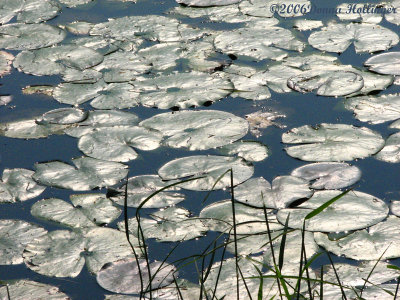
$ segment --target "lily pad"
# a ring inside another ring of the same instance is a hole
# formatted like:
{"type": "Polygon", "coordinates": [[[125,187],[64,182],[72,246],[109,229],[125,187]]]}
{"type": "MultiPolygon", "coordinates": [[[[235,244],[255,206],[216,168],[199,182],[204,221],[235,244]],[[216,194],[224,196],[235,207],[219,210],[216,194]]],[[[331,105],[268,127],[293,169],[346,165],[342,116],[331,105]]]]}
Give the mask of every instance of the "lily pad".
{"type": "MultiPolygon", "coordinates": [[[[99,272],[104,264],[118,260],[127,257],[132,256],[132,249],[126,239],[126,234],[117,230],[108,228],[93,227],[75,232],[64,230],[53,231],[41,237],[36,239],[27,245],[23,253],[24,261],[27,267],[36,272],[47,276],[60,277],[75,277],[79,275],[86,261],[87,267],[90,273],[95,273],[99,272]]],[[[132,237],[131,241],[136,249],[135,251],[140,255],[141,253],[137,240],[132,237]]]]}
{"type": "Polygon", "coordinates": [[[89,48],[80,46],[70,45],[62,45],[58,46],[28,51],[23,51],[17,55],[14,61],[14,67],[23,72],[28,74],[39,75],[56,75],[65,73],[67,69],[72,68],[77,69],[81,71],[90,67],[97,65],[103,61],[103,55],[89,48]]]}
{"type": "Polygon", "coordinates": [[[70,197],[72,204],[56,198],[45,199],[37,202],[31,207],[31,214],[35,217],[59,223],[64,226],[75,228],[90,227],[110,223],[119,217],[121,213],[121,209],[113,206],[111,201],[101,194],[82,194],[80,195],[71,195],[70,197]]]}
{"type": "Polygon", "coordinates": [[[126,162],[130,160],[136,159],[138,155],[131,147],[146,151],[153,150],[159,147],[162,137],[160,132],[136,126],[112,126],[114,127],[98,128],[80,137],[78,144],[78,148],[86,155],[95,158],[109,161],[126,162]]]}
{"type": "Polygon", "coordinates": [[[0,77],[2,77],[10,73],[12,68],[12,66],[11,65],[14,59],[14,57],[13,55],[9,53],[4,51],[0,51],[0,77]]]}
{"type": "Polygon", "coordinates": [[[149,277],[152,277],[151,284],[151,289],[157,289],[168,285],[173,282],[176,271],[175,267],[165,262],[164,263],[156,261],[147,266],[147,261],[143,259],[138,262],[133,258],[129,258],[127,259],[119,260],[106,265],[97,273],[96,280],[101,287],[114,293],[137,294],[141,292],[142,283],[144,291],[148,290],[150,285],[149,282],[149,277]],[[148,273],[150,268],[150,274],[148,273]]]}
{"type": "Polygon", "coordinates": [[[9,138],[32,139],[45,138],[53,134],[63,134],[68,125],[48,124],[37,124],[36,119],[41,119],[41,116],[31,119],[13,121],[8,123],[0,123],[0,136],[11,137],[9,138]]]}
{"type": "Polygon", "coordinates": [[[3,25],[8,22],[15,16],[17,16],[17,21],[21,23],[38,23],[49,20],[55,17],[61,11],[60,6],[57,1],[51,0],[4,0],[1,5],[0,12],[0,20],[3,25]]]}
{"type": "Polygon", "coordinates": [[[90,190],[99,187],[110,186],[116,184],[128,174],[127,166],[119,163],[100,160],[88,157],[72,158],[75,167],[65,163],[58,161],[43,163],[35,163],[35,169],[36,171],[32,178],[42,184],[55,187],[69,189],[76,191],[81,191],[90,190]]]}
{"type": "Polygon", "coordinates": [[[55,300],[70,300],[70,297],[64,293],[60,291],[58,287],[34,281],[23,279],[19,280],[3,282],[8,286],[0,286],[0,298],[2,299],[25,300],[23,299],[38,300],[44,299],[55,300]]]}
{"type": "Polygon", "coordinates": [[[387,52],[370,57],[364,64],[366,66],[372,71],[382,74],[396,75],[400,75],[400,52],[387,52]]]}
{"type": "Polygon", "coordinates": [[[231,185],[231,180],[229,170],[232,169],[233,173],[233,185],[239,184],[250,178],[253,174],[254,170],[253,166],[247,163],[242,158],[237,158],[221,156],[213,156],[200,155],[196,156],[192,156],[176,159],[169,162],[164,165],[159,169],[158,173],[161,178],[165,180],[172,180],[189,177],[190,178],[205,177],[181,184],[180,187],[185,189],[202,191],[203,190],[221,189],[231,185]]]}
{"type": "Polygon", "coordinates": [[[390,204],[390,211],[395,215],[399,217],[400,217],[400,201],[394,201],[392,200],[390,204]]]}
{"type": "Polygon", "coordinates": [[[284,143],[301,144],[299,145],[286,148],[287,155],[307,161],[349,161],[358,158],[364,158],[376,153],[383,147],[384,141],[381,135],[365,127],[355,127],[351,125],[343,124],[330,124],[324,123],[315,128],[307,125],[293,129],[282,135],[282,140],[284,143]]]}
{"type": "Polygon", "coordinates": [[[309,36],[308,41],[312,46],[322,51],[325,51],[343,53],[353,42],[356,53],[365,52],[374,52],[386,50],[396,45],[399,41],[399,36],[394,32],[386,28],[376,24],[356,23],[345,24],[332,22],[330,23],[319,31],[313,33],[309,36]]]}
{"type": "Polygon", "coordinates": [[[32,179],[33,171],[25,169],[4,169],[2,179],[0,182],[0,203],[5,202],[9,202],[13,203],[19,201],[23,201],[31,199],[36,197],[40,195],[46,188],[38,184],[32,179]]]}
{"type": "Polygon", "coordinates": [[[18,220],[12,220],[2,219],[0,222],[0,245],[1,243],[0,252],[0,265],[6,265],[19,264],[23,263],[23,259],[22,254],[24,249],[26,245],[33,241],[34,239],[39,238],[47,233],[47,230],[37,225],[32,224],[24,221],[18,220]]]}
{"type": "Polygon", "coordinates": [[[296,19],[294,23],[294,28],[300,31],[306,31],[311,30],[322,27],[323,26],[323,22],[319,20],[314,20],[300,19],[296,19]]]}
{"type": "Polygon", "coordinates": [[[304,179],[292,176],[279,176],[272,181],[272,185],[262,177],[253,178],[235,188],[234,194],[236,199],[241,202],[247,204],[261,208],[264,206],[268,208],[280,209],[288,206],[293,202],[299,199],[310,197],[314,191],[310,190],[308,181],[304,179]]]}
{"type": "Polygon", "coordinates": [[[46,112],[40,119],[36,120],[38,124],[42,124],[44,125],[49,124],[53,124],[64,125],[73,124],[81,122],[87,118],[88,116],[88,112],[81,110],[83,109],[73,108],[59,108],[61,109],[57,109],[46,112]]]}
{"type": "MultiPolygon", "coordinates": [[[[128,190],[127,205],[130,207],[138,207],[146,198],[168,185],[174,183],[170,181],[166,182],[162,181],[158,175],[140,175],[128,179],[128,190]]],[[[185,199],[185,195],[178,192],[180,188],[176,186],[164,190],[155,195],[148,201],[144,204],[143,208],[160,208],[177,204],[185,199]]],[[[124,205],[125,191],[125,184],[112,192],[111,200],[115,201],[118,205],[124,205]]]]}
{"type": "Polygon", "coordinates": [[[397,133],[393,134],[388,137],[382,150],[375,155],[376,159],[391,163],[396,163],[400,162],[400,133],[397,133]]]}
{"type": "Polygon", "coordinates": [[[140,91],[139,101],[142,105],[150,107],[156,107],[164,109],[175,107],[186,108],[193,106],[200,106],[207,102],[213,102],[221,99],[230,94],[233,89],[232,83],[215,73],[211,75],[195,71],[184,73],[175,73],[168,75],[163,75],[152,78],[138,78],[132,83],[136,91],[140,91]]]}
{"type": "MultiPolygon", "coordinates": [[[[228,233],[233,233],[233,223],[232,204],[231,200],[222,200],[209,205],[202,209],[199,216],[205,221],[210,230],[228,233]]],[[[235,214],[236,230],[237,234],[253,234],[267,232],[267,228],[264,210],[244,205],[240,203],[235,203],[235,214]]],[[[278,230],[284,228],[276,221],[276,215],[271,210],[267,210],[268,215],[270,230],[278,230]]]]}
{"type": "Polygon", "coordinates": [[[377,11],[379,4],[363,3],[343,3],[336,7],[337,15],[340,20],[347,21],[352,21],[366,23],[377,24],[381,22],[384,14],[377,13],[377,11]]]}
{"type": "Polygon", "coordinates": [[[219,149],[219,152],[224,155],[236,155],[243,158],[248,161],[262,161],[268,157],[268,148],[264,145],[258,142],[254,141],[239,141],[224,146],[219,149]]]}
{"type": "Polygon", "coordinates": [[[70,8],[85,4],[86,4],[95,0],[57,0],[64,5],[65,5],[70,8]]]}
{"type": "MultiPolygon", "coordinates": [[[[305,229],[309,231],[334,232],[338,232],[362,229],[378,223],[385,219],[388,215],[389,209],[383,201],[371,195],[360,192],[352,191],[343,196],[317,215],[312,218],[305,221],[305,229]]],[[[277,217],[278,221],[284,225],[289,214],[290,214],[289,223],[289,227],[298,229],[302,228],[304,219],[310,212],[337,196],[341,194],[342,191],[330,190],[318,191],[308,200],[295,208],[282,209],[278,212],[277,217]]]]}
{"type": "Polygon", "coordinates": [[[0,27],[0,48],[3,48],[13,50],[30,50],[47,47],[58,43],[62,41],[66,36],[66,32],[61,29],[60,28],[45,24],[8,24],[0,27]],[[35,36],[34,40],[31,36],[35,36]]]}
{"type": "Polygon", "coordinates": [[[398,25],[400,25],[400,16],[399,12],[400,8],[400,1],[398,0],[394,0],[388,3],[388,7],[384,7],[388,10],[388,13],[385,14],[385,19],[389,22],[398,25]],[[390,7],[391,9],[390,14],[389,11],[390,7]]]}
{"type": "Polygon", "coordinates": [[[191,150],[204,150],[225,145],[237,140],[245,136],[248,130],[248,125],[247,121],[228,112],[211,110],[204,111],[183,111],[159,114],[143,121],[138,125],[151,129],[159,131],[166,137],[163,143],[170,147],[177,148],[185,147],[191,150]]]}
{"type": "Polygon", "coordinates": [[[357,260],[383,260],[400,257],[400,241],[399,237],[400,229],[400,218],[393,216],[389,216],[386,220],[368,228],[350,233],[342,237],[336,239],[329,236],[329,234],[319,233],[314,233],[314,237],[316,242],[327,250],[339,256],[343,256],[357,260]]]}
{"type": "Polygon", "coordinates": [[[361,177],[361,171],[358,167],[349,165],[350,164],[345,163],[326,162],[328,163],[316,163],[310,164],[297,168],[292,171],[291,175],[294,176],[300,177],[312,182],[311,188],[316,189],[340,189],[345,187],[350,186],[357,182],[361,177]]]}

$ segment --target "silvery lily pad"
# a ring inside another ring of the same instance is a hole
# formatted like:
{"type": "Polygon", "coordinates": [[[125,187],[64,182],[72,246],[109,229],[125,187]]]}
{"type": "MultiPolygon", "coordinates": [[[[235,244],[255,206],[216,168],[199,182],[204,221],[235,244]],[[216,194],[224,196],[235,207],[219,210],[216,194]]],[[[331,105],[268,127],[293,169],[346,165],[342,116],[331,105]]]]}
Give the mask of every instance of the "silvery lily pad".
{"type": "MultiPolygon", "coordinates": [[[[210,230],[228,233],[233,233],[233,223],[232,204],[231,200],[225,200],[216,202],[209,205],[202,209],[199,216],[205,221],[210,230]]],[[[253,234],[267,232],[266,218],[263,209],[246,206],[240,203],[235,203],[235,214],[236,230],[237,234],[253,234]]],[[[278,230],[283,228],[276,220],[276,215],[273,214],[271,210],[267,210],[268,215],[270,230],[278,230]]]]}
{"type": "MultiPolygon", "coordinates": [[[[98,273],[104,264],[118,260],[132,255],[132,249],[126,239],[125,233],[121,232],[117,230],[108,228],[93,227],[75,232],[64,230],[53,231],[41,237],[36,239],[27,245],[23,253],[24,261],[28,268],[40,274],[57,277],[75,277],[79,275],[86,261],[87,269],[92,273],[98,273]]],[[[131,241],[136,249],[135,251],[140,255],[142,251],[137,247],[138,241],[132,236],[131,241]]]]}
{"type": "Polygon", "coordinates": [[[400,133],[397,133],[393,134],[388,137],[382,150],[375,155],[376,159],[391,163],[396,163],[400,162],[400,133]]]}
{"type": "Polygon", "coordinates": [[[364,64],[366,66],[372,71],[382,74],[399,75],[400,75],[400,52],[386,52],[388,53],[384,53],[377,55],[373,56],[367,60],[364,64]]]}
{"type": "Polygon", "coordinates": [[[296,19],[294,22],[294,28],[300,31],[306,31],[311,30],[322,27],[323,26],[323,22],[319,20],[314,20],[300,19],[296,19]]]}
{"type": "Polygon", "coordinates": [[[81,110],[83,109],[73,108],[59,108],[61,109],[57,109],[49,111],[42,115],[41,119],[36,120],[38,124],[55,124],[64,125],[73,124],[81,122],[87,118],[88,116],[88,112],[81,110]]]}
{"type": "Polygon", "coordinates": [[[23,299],[38,300],[46,299],[53,300],[70,300],[70,297],[64,293],[60,291],[58,287],[34,281],[28,280],[23,279],[23,280],[10,281],[4,282],[8,286],[0,286],[0,298],[2,299],[25,300],[23,299]]]}
{"type": "Polygon", "coordinates": [[[13,55],[9,53],[4,51],[0,51],[0,77],[1,77],[10,73],[12,68],[12,66],[11,65],[14,59],[14,57],[13,55]]]}
{"type": "MultiPolygon", "coordinates": [[[[148,197],[152,194],[168,185],[174,183],[170,181],[166,182],[162,181],[158,175],[140,175],[128,179],[128,190],[127,205],[130,207],[137,207],[148,197]]],[[[174,186],[156,194],[148,201],[144,204],[143,208],[160,208],[177,204],[185,199],[185,195],[178,192],[180,190],[179,186],[174,186]]],[[[125,184],[116,189],[110,199],[120,205],[124,205],[125,191],[125,184]],[[115,192],[119,194],[115,195],[115,192]]]]}
{"type": "Polygon", "coordinates": [[[376,153],[383,147],[384,141],[381,135],[365,127],[355,127],[351,125],[343,124],[330,124],[324,123],[315,128],[307,125],[293,129],[282,135],[282,140],[284,143],[301,144],[299,145],[286,148],[287,155],[307,161],[349,161],[358,158],[364,158],[376,153]]]}
{"type": "Polygon", "coordinates": [[[265,111],[260,110],[245,116],[247,121],[248,121],[250,127],[250,131],[255,137],[259,137],[262,135],[260,129],[264,129],[270,126],[276,126],[282,128],[286,127],[278,124],[273,121],[278,118],[286,117],[286,116],[277,112],[273,112],[265,111]]]}
{"type": "Polygon", "coordinates": [[[314,233],[314,237],[316,242],[327,250],[339,256],[344,256],[352,259],[361,260],[382,260],[400,257],[400,241],[399,237],[400,229],[400,218],[393,216],[389,216],[386,220],[368,228],[350,233],[342,237],[336,238],[324,233],[314,233]],[[385,254],[381,257],[385,250],[386,250],[385,254]]]}
{"type": "Polygon", "coordinates": [[[45,187],[39,185],[32,179],[33,171],[25,169],[4,169],[2,179],[0,182],[0,202],[12,202],[23,201],[28,200],[40,195],[45,189],[45,187]]]}
{"type": "Polygon", "coordinates": [[[93,0],[57,0],[64,5],[67,5],[65,6],[72,8],[70,7],[74,7],[88,3],[92,1],[95,1],[93,0]]]}
{"type": "Polygon", "coordinates": [[[85,120],[77,124],[73,127],[71,127],[65,130],[65,133],[71,136],[78,138],[93,131],[98,128],[129,125],[130,126],[137,125],[139,122],[139,118],[134,114],[129,112],[113,110],[96,110],[94,111],[89,111],[88,116],[85,120]]]}
{"type": "Polygon", "coordinates": [[[56,44],[60,42],[64,39],[66,35],[65,31],[53,26],[45,24],[11,24],[7,25],[0,26],[0,48],[10,49],[11,50],[29,50],[41,48],[50,46],[56,44]],[[35,36],[34,40],[31,36],[35,36]]]}
{"type": "Polygon", "coordinates": [[[60,7],[57,1],[51,0],[5,0],[1,2],[0,15],[0,20],[3,25],[8,22],[15,16],[17,16],[17,21],[21,23],[38,23],[49,20],[55,17],[60,11],[60,7]]]}
{"type": "Polygon", "coordinates": [[[4,265],[19,264],[23,263],[23,259],[22,254],[24,249],[26,245],[35,239],[39,238],[47,233],[45,229],[36,225],[24,221],[18,220],[12,220],[2,219],[0,222],[0,265],[4,265]]]}
{"type": "Polygon", "coordinates": [[[33,176],[34,180],[42,184],[55,187],[69,189],[76,191],[82,191],[94,189],[94,188],[114,185],[127,175],[127,166],[119,163],[100,160],[88,157],[72,158],[75,167],[59,161],[55,161],[46,163],[36,163],[35,168],[36,172],[33,176]]]}
{"type": "MultiPolygon", "coordinates": [[[[361,192],[351,191],[343,196],[317,215],[312,218],[305,221],[305,227],[307,231],[338,232],[362,229],[378,223],[387,217],[389,209],[383,201],[371,195],[361,192]]],[[[296,208],[283,209],[278,212],[277,219],[284,225],[290,212],[289,223],[289,227],[298,229],[302,228],[305,216],[315,209],[337,196],[341,194],[341,191],[333,190],[328,190],[324,191],[318,191],[308,200],[300,205],[296,208]]]]}
{"type": "Polygon", "coordinates": [[[165,113],[156,115],[141,122],[139,125],[148,128],[159,131],[166,137],[163,143],[170,147],[177,148],[185,147],[191,150],[204,150],[225,145],[237,140],[245,136],[248,130],[248,125],[247,121],[228,112],[211,110],[204,111],[182,111],[171,113],[165,113]]]}
{"type": "Polygon", "coordinates": [[[386,28],[376,24],[356,23],[345,24],[337,23],[331,23],[327,26],[322,28],[320,31],[312,33],[309,37],[308,42],[314,47],[322,51],[337,52],[339,53],[344,52],[353,42],[356,53],[365,52],[375,52],[389,49],[399,42],[399,36],[394,32],[386,28]]]}
{"type": "Polygon", "coordinates": [[[232,83],[216,74],[210,75],[203,73],[194,71],[186,73],[175,73],[168,75],[163,75],[152,78],[138,78],[132,83],[136,91],[140,91],[139,101],[142,105],[150,107],[156,107],[164,109],[173,107],[186,108],[193,106],[199,106],[207,102],[213,102],[221,99],[230,94],[233,88],[232,83]]]}
{"type": "Polygon", "coordinates": [[[51,75],[62,74],[69,68],[77,69],[81,71],[88,68],[96,65],[102,62],[104,56],[94,50],[85,47],[72,45],[62,45],[58,46],[28,51],[23,51],[17,55],[14,61],[14,67],[23,72],[28,74],[39,75],[51,75]]]}
{"type": "Polygon", "coordinates": [[[343,3],[336,7],[336,14],[340,20],[347,21],[357,21],[365,23],[377,24],[381,22],[383,14],[377,13],[376,10],[379,4],[364,3],[343,3]]]}
{"type": "Polygon", "coordinates": [[[296,91],[304,93],[310,92],[314,92],[318,95],[323,96],[345,96],[357,92],[362,89],[364,85],[364,81],[362,76],[355,72],[348,71],[335,68],[333,69],[328,68],[326,69],[315,69],[303,72],[297,75],[290,77],[287,82],[288,87],[296,91]]]}
{"type": "Polygon", "coordinates": [[[400,117],[400,94],[386,94],[379,96],[369,96],[357,97],[346,100],[345,107],[354,111],[355,117],[359,120],[364,122],[368,122],[372,124],[378,124],[399,119],[400,117]]]}
{"type": "Polygon", "coordinates": [[[137,294],[141,292],[141,284],[139,272],[141,272],[143,288],[145,291],[148,290],[149,284],[149,277],[152,276],[151,287],[153,289],[157,289],[168,285],[173,282],[176,269],[173,265],[156,261],[150,264],[150,275],[148,272],[147,261],[143,259],[139,260],[139,266],[134,257],[113,262],[104,266],[97,274],[96,279],[98,283],[101,287],[114,293],[133,294],[137,294]]]}
{"type": "Polygon", "coordinates": [[[289,30],[278,27],[268,27],[263,29],[257,28],[242,28],[228,32],[224,32],[216,36],[214,43],[216,48],[227,54],[242,55],[251,57],[257,59],[257,60],[268,59],[280,60],[287,56],[286,52],[278,48],[290,50],[301,51],[304,49],[304,44],[295,38],[289,30]]]}
{"type": "Polygon", "coordinates": [[[8,95],[1,95],[0,98],[0,106],[9,104],[13,99],[13,97],[8,95]]]}
{"type": "Polygon", "coordinates": [[[59,223],[62,225],[74,228],[91,227],[110,223],[120,216],[122,210],[112,205],[111,201],[101,194],[83,194],[79,195],[71,195],[70,197],[72,204],[56,198],[45,199],[37,202],[31,207],[31,214],[35,217],[59,223]]]}
{"type": "MultiPolygon", "coordinates": [[[[191,18],[207,18],[211,21],[217,22],[238,23],[247,22],[249,18],[241,14],[237,5],[228,5],[230,6],[218,7],[220,6],[206,7],[194,7],[182,6],[174,7],[171,11],[172,13],[184,16],[191,18]]],[[[276,24],[279,22],[275,18],[276,24]]]]}
{"type": "Polygon", "coordinates": [[[292,171],[291,175],[294,176],[300,177],[312,182],[311,188],[316,189],[340,189],[345,187],[350,186],[357,182],[361,177],[361,171],[358,167],[350,165],[346,163],[326,162],[328,163],[316,163],[310,164],[297,168],[292,171]]]}
{"type": "Polygon", "coordinates": [[[392,200],[390,204],[390,211],[395,215],[399,217],[400,215],[400,201],[396,201],[392,200]]]}
{"type": "Polygon", "coordinates": [[[258,142],[254,141],[238,141],[224,146],[219,149],[219,152],[224,155],[236,155],[243,158],[248,161],[262,161],[268,157],[268,148],[264,145],[258,142]]]}
{"type": "MultiPolygon", "coordinates": [[[[154,238],[161,242],[173,242],[190,240],[204,235],[209,229],[206,225],[204,220],[190,217],[190,212],[184,208],[170,207],[151,214],[152,219],[140,218],[140,222],[144,237],[147,239],[154,238]]],[[[136,218],[132,218],[128,220],[128,229],[130,233],[136,236],[140,236],[138,229],[138,223],[136,218]]],[[[125,226],[124,222],[119,222],[118,226],[121,231],[125,231],[125,226]]]]}
{"type": "Polygon", "coordinates": [[[314,192],[310,190],[308,181],[304,179],[292,176],[279,176],[273,180],[272,185],[262,177],[257,178],[253,178],[235,188],[235,199],[243,203],[262,208],[264,206],[268,208],[273,208],[278,209],[286,207],[296,200],[310,197],[314,192]]]}
{"type": "Polygon", "coordinates": [[[68,31],[76,35],[87,35],[94,25],[94,24],[89,22],[83,21],[73,21],[73,22],[66,24],[65,27],[68,31]]]}
{"type": "Polygon", "coordinates": [[[146,151],[153,150],[159,147],[162,137],[160,132],[136,126],[116,126],[112,127],[95,129],[79,138],[78,147],[84,154],[91,157],[104,160],[113,161],[126,162],[130,160],[136,159],[138,155],[131,147],[146,151]]]}
{"type": "Polygon", "coordinates": [[[171,42],[169,43],[161,43],[157,44],[138,50],[137,55],[144,58],[146,61],[152,65],[154,69],[159,70],[166,70],[173,67],[177,67],[177,60],[182,57],[183,47],[182,43],[178,42],[171,42]],[[165,55],[166,52],[169,55],[165,55]]]}
{"type": "Polygon", "coordinates": [[[64,129],[68,127],[68,125],[48,124],[38,124],[35,119],[39,119],[42,117],[37,117],[37,118],[22,120],[13,121],[8,123],[0,123],[0,135],[12,138],[28,139],[32,139],[45,138],[53,134],[64,134],[64,129]]]}
{"type": "Polygon", "coordinates": [[[158,173],[161,178],[165,180],[171,180],[189,177],[193,178],[198,177],[205,177],[181,184],[180,187],[191,190],[202,190],[221,189],[231,185],[230,173],[226,171],[233,170],[233,185],[239,184],[250,178],[253,174],[254,170],[253,166],[247,163],[242,158],[237,158],[221,156],[213,156],[200,155],[196,156],[192,156],[176,159],[165,164],[159,169],[158,173]],[[218,178],[220,180],[216,182],[218,178]]]}
{"type": "Polygon", "coordinates": [[[176,0],[179,4],[183,4],[189,6],[203,7],[216,6],[222,6],[234,4],[238,3],[243,0],[176,0]]]}
{"type": "Polygon", "coordinates": [[[398,25],[400,25],[400,13],[399,15],[400,7],[400,1],[398,0],[394,0],[388,3],[388,7],[384,7],[388,9],[388,13],[385,14],[385,19],[389,22],[398,25]],[[389,9],[391,9],[390,12],[389,14],[389,9]]]}

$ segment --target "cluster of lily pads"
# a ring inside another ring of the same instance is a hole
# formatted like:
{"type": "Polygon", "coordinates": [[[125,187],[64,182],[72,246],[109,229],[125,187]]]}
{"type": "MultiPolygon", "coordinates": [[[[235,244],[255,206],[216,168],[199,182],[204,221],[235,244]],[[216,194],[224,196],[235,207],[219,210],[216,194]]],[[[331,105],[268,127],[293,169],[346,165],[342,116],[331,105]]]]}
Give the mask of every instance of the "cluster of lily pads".
{"type": "MultiPolygon", "coordinates": [[[[23,73],[38,76],[58,75],[62,82],[55,86],[44,85],[26,86],[22,92],[27,95],[43,94],[61,103],[62,107],[30,118],[0,123],[0,135],[8,138],[38,139],[56,135],[67,135],[77,139],[77,146],[84,156],[72,158],[71,162],[53,161],[36,163],[32,169],[5,169],[0,183],[0,203],[9,203],[37,199],[47,187],[71,190],[75,192],[107,189],[107,193],[72,194],[69,199],[48,198],[35,201],[31,207],[31,216],[68,228],[50,231],[41,226],[21,220],[0,220],[0,265],[24,264],[31,270],[50,277],[77,277],[84,267],[95,276],[100,286],[115,294],[106,295],[104,299],[138,299],[137,295],[158,299],[237,298],[237,290],[230,287],[239,284],[239,299],[271,298],[283,295],[278,277],[286,282],[289,294],[310,292],[318,298],[322,285],[326,299],[341,299],[344,294],[349,298],[392,299],[398,288],[394,280],[399,277],[400,271],[383,260],[400,258],[400,201],[393,201],[390,205],[372,195],[353,190],[343,195],[341,190],[353,186],[361,179],[361,169],[347,162],[372,156],[387,163],[400,163],[400,133],[394,133],[385,140],[379,133],[366,127],[327,123],[300,126],[281,134],[287,155],[310,163],[293,170],[290,175],[276,176],[271,183],[262,177],[252,177],[258,162],[267,159],[270,154],[268,147],[256,140],[265,128],[275,124],[274,120],[285,116],[277,112],[259,110],[246,116],[239,116],[228,112],[201,108],[216,102],[238,97],[254,101],[268,100],[275,93],[311,93],[327,97],[343,97],[346,106],[358,120],[372,124],[394,121],[389,128],[400,129],[400,94],[378,94],[400,82],[400,52],[392,51],[371,56],[361,68],[342,64],[337,56],[353,44],[355,53],[371,53],[388,50],[399,43],[399,34],[379,24],[384,17],[357,13],[337,15],[337,19],[327,22],[297,18],[284,20],[280,17],[298,17],[308,13],[273,12],[270,7],[290,3],[283,0],[178,0],[178,4],[165,15],[127,16],[96,24],[83,21],[54,25],[44,23],[56,17],[62,9],[88,4],[91,0],[6,0],[0,4],[0,49],[0,76],[7,76],[14,68],[23,73]],[[157,261],[149,263],[145,239],[154,239],[161,242],[182,242],[203,236],[214,230],[227,237],[224,247],[236,257],[216,262],[202,275],[200,284],[177,278],[179,266],[157,261]],[[160,147],[209,152],[174,159],[159,167],[157,174],[138,175],[127,179],[129,162],[139,157],[143,151],[151,151],[160,147]],[[326,266],[319,273],[308,266],[309,278],[296,289],[296,278],[307,260],[317,256],[322,249],[339,256],[362,261],[358,266],[343,263],[326,266]],[[185,190],[210,192],[229,189],[233,198],[208,204],[196,217],[183,206],[186,200],[185,190]],[[235,29],[221,30],[192,26],[182,21],[183,17],[236,24],[235,29]],[[141,120],[134,112],[136,106],[172,110],[141,120]],[[123,206],[137,208],[137,217],[121,221],[123,206]],[[286,249],[278,271],[274,257],[281,246],[286,249]],[[334,198],[339,198],[311,219],[308,215],[334,198]],[[285,22],[292,24],[292,30],[279,26],[285,22]],[[314,30],[307,38],[300,32],[314,30]],[[247,140],[249,132],[257,138],[247,140]],[[141,213],[147,209],[154,209],[148,214],[141,213]],[[237,281],[238,269],[242,278],[237,281]],[[88,100],[92,109],[86,109],[88,100]]],[[[56,287],[26,279],[1,282],[0,298],[23,299],[70,299],[56,287]]],[[[385,20],[400,26],[400,14],[384,15],[385,20]]],[[[12,101],[12,96],[2,95],[0,105],[6,105],[12,101]]],[[[308,0],[295,0],[291,4],[312,5],[308,0]]],[[[380,5],[400,7],[399,0],[380,5]]]]}

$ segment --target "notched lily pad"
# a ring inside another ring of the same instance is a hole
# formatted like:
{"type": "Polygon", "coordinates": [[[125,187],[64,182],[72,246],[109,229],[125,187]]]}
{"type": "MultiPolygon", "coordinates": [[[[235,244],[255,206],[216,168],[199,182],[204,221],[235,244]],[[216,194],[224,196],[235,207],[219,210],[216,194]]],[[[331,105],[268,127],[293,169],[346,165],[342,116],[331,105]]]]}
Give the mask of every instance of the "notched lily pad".
{"type": "Polygon", "coordinates": [[[391,163],[396,163],[400,162],[400,133],[397,133],[393,134],[388,137],[382,150],[375,155],[376,159],[391,163]]]}
{"type": "Polygon", "coordinates": [[[0,135],[5,137],[25,139],[32,139],[45,138],[53,134],[63,134],[65,129],[70,125],[48,124],[40,124],[35,120],[41,118],[41,116],[31,119],[20,120],[14,121],[7,123],[0,123],[0,135]]]}
{"type": "Polygon", "coordinates": [[[8,286],[0,286],[0,298],[2,299],[25,300],[23,299],[38,300],[46,299],[53,300],[70,300],[71,298],[67,295],[60,291],[58,287],[34,281],[22,279],[21,280],[5,281],[7,282],[2,281],[8,286]]]}
{"type": "Polygon", "coordinates": [[[61,108],[59,109],[51,110],[42,115],[42,118],[36,120],[37,123],[42,125],[51,124],[66,125],[78,123],[84,121],[88,116],[88,112],[78,108],[61,108]]]}
{"type": "Polygon", "coordinates": [[[343,124],[330,124],[324,123],[315,128],[307,125],[293,129],[282,135],[282,140],[284,143],[297,144],[301,144],[296,146],[292,146],[285,149],[288,155],[307,161],[349,161],[358,158],[364,158],[376,153],[384,146],[384,140],[380,134],[365,127],[355,127],[351,125],[343,124]]]}
{"type": "Polygon", "coordinates": [[[396,75],[400,75],[400,52],[387,52],[370,57],[364,64],[366,66],[372,71],[382,74],[396,75]]]}

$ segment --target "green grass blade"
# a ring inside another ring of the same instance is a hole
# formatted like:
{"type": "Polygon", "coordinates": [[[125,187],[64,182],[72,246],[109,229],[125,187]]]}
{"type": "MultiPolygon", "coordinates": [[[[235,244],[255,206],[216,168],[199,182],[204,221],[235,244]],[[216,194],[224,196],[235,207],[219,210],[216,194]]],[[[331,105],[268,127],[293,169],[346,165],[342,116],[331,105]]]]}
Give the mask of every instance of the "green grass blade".
{"type": "Polygon", "coordinates": [[[394,300],[398,299],[397,298],[398,292],[399,291],[400,277],[398,277],[397,280],[397,284],[395,293],[394,298],[394,300]]]}
{"type": "Polygon", "coordinates": [[[343,192],[337,196],[328,201],[312,211],[308,214],[306,215],[305,220],[311,219],[313,217],[317,215],[336,201],[343,197],[345,195],[353,189],[350,189],[343,192]]]}
{"type": "Polygon", "coordinates": [[[231,172],[231,169],[230,169],[226,171],[221,175],[217,178],[211,189],[207,194],[204,199],[203,198],[202,204],[204,204],[212,192],[213,192],[215,187],[220,180],[229,172],[231,172]]]}
{"type": "Polygon", "coordinates": [[[290,213],[289,213],[286,220],[284,227],[284,231],[282,236],[280,248],[279,257],[279,268],[281,271],[283,266],[284,260],[284,252],[286,243],[286,239],[288,228],[288,224],[290,216],[290,213]]]}
{"type": "Polygon", "coordinates": [[[334,271],[337,281],[341,290],[342,295],[343,299],[347,300],[347,298],[342,285],[340,281],[340,279],[337,272],[331,257],[329,253],[330,252],[326,252],[327,255],[334,271]]]}
{"type": "Polygon", "coordinates": [[[320,295],[319,293],[320,300],[323,300],[323,277],[324,275],[323,270],[323,266],[322,264],[320,272],[321,276],[320,274],[321,278],[320,289],[320,295]]]}
{"type": "Polygon", "coordinates": [[[182,295],[178,284],[174,275],[173,276],[174,283],[178,291],[179,298],[177,299],[180,300],[184,300],[183,296],[182,295]]]}
{"type": "Polygon", "coordinates": [[[258,293],[257,298],[259,300],[263,300],[263,278],[262,273],[258,267],[254,265],[254,266],[259,274],[260,276],[260,281],[258,293]]]}
{"type": "Polygon", "coordinates": [[[233,171],[231,167],[230,171],[231,187],[230,185],[231,190],[231,194],[232,212],[233,223],[234,239],[235,258],[236,270],[236,274],[237,280],[236,285],[237,285],[236,289],[237,293],[237,300],[239,300],[239,274],[238,267],[239,269],[238,260],[237,240],[236,224],[235,207],[234,193],[233,182],[233,171]]]}

